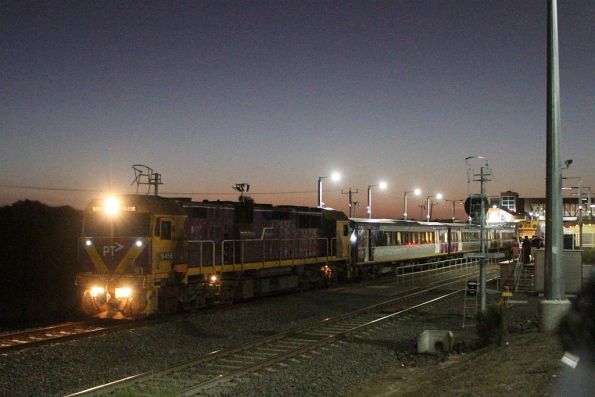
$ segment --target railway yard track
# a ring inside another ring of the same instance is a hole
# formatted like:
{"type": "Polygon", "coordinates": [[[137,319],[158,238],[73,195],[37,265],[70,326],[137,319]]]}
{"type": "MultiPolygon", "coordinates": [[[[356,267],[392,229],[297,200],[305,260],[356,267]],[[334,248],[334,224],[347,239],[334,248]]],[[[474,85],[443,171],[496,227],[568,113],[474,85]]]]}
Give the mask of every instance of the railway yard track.
{"type": "Polygon", "coordinates": [[[0,334],[0,353],[15,351],[38,346],[46,344],[71,340],[118,331],[119,330],[140,326],[140,324],[123,323],[119,322],[95,320],[70,322],[39,328],[9,333],[0,334]]]}
{"type": "Polygon", "coordinates": [[[419,309],[445,302],[458,296],[464,291],[464,282],[470,274],[464,274],[445,280],[437,281],[429,288],[420,288],[371,306],[332,318],[327,318],[319,322],[290,329],[248,344],[227,350],[217,351],[162,369],[136,375],[78,392],[69,396],[130,395],[138,396],[149,395],[201,395],[218,386],[261,370],[267,370],[276,366],[284,366],[297,356],[303,356],[309,353],[328,349],[328,345],[335,345],[343,339],[386,327],[419,309]]]}
{"type": "MultiPolygon", "coordinates": [[[[63,342],[87,337],[100,335],[123,330],[136,328],[168,320],[167,318],[158,318],[133,321],[129,321],[97,319],[75,322],[68,322],[44,327],[8,333],[0,334],[0,353],[6,353],[53,343],[63,342]]],[[[392,278],[383,278],[365,281],[362,285],[376,285],[405,284],[407,280],[411,282],[424,280],[424,277],[438,276],[439,268],[429,269],[398,275],[392,278]]],[[[215,311],[224,310],[229,310],[230,306],[216,306],[206,309],[215,311]]],[[[455,265],[451,267],[462,269],[463,265],[455,265]]],[[[177,317],[171,315],[172,319],[177,317]]]]}

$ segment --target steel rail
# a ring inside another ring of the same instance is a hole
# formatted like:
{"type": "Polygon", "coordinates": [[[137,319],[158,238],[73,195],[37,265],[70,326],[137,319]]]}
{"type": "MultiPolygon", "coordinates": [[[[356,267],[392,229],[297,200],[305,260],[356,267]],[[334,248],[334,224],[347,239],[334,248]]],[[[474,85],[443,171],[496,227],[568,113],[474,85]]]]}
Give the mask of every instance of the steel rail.
{"type": "Polygon", "coordinates": [[[37,347],[42,345],[79,339],[116,332],[133,328],[138,328],[164,320],[154,319],[141,320],[126,322],[117,321],[115,322],[110,322],[103,319],[95,319],[86,321],[66,323],[51,326],[13,333],[0,335],[0,353],[16,351],[32,347],[37,347]]]}
{"type": "Polygon", "coordinates": [[[437,303],[461,293],[465,289],[459,289],[422,302],[418,302],[406,307],[394,307],[402,304],[407,300],[418,298],[433,291],[459,282],[469,274],[465,274],[425,289],[414,291],[387,301],[332,318],[327,318],[319,322],[296,327],[239,347],[228,350],[218,351],[157,371],[151,371],[129,377],[75,393],[68,396],[110,395],[119,392],[130,392],[136,395],[153,395],[166,392],[178,395],[192,395],[217,384],[260,369],[265,368],[306,352],[311,351],[369,327],[375,326],[425,306],[437,303]]]}
{"type": "Polygon", "coordinates": [[[98,321],[92,320],[93,321],[70,322],[39,328],[0,335],[0,353],[19,350],[39,345],[79,338],[83,336],[105,332],[113,326],[102,324],[98,321]]]}

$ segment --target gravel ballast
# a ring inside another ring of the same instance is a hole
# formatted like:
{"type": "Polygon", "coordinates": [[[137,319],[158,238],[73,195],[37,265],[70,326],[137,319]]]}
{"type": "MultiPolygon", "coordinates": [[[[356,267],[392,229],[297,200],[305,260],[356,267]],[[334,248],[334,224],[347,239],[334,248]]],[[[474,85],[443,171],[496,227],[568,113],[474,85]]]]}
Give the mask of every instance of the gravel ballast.
{"type": "MultiPolygon", "coordinates": [[[[0,395],[21,396],[55,396],[68,394],[136,374],[165,367],[217,350],[226,349],[257,340],[295,326],[307,324],[387,300],[391,296],[404,291],[404,286],[390,287],[369,285],[345,287],[280,296],[236,306],[222,311],[207,310],[165,323],[94,337],[4,354],[0,359],[0,395]]],[[[395,365],[404,367],[435,364],[446,358],[441,355],[415,355],[415,342],[418,334],[426,329],[453,329],[456,337],[466,340],[474,340],[474,328],[461,328],[463,299],[461,295],[446,302],[407,315],[399,321],[392,321],[379,328],[364,332],[274,366],[210,389],[207,395],[220,396],[302,396],[351,395],[362,389],[368,381],[395,365]]]]}

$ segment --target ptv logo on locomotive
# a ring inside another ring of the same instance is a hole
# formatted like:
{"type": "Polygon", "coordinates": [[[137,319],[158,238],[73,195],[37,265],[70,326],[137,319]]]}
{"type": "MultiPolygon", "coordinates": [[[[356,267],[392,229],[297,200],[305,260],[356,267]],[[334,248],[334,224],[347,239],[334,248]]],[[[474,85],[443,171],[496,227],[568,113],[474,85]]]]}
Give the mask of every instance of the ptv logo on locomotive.
{"type": "Polygon", "coordinates": [[[113,256],[124,248],[124,245],[121,244],[117,242],[113,242],[115,243],[111,245],[104,245],[102,250],[103,256],[105,256],[109,255],[113,257],[113,256]]]}

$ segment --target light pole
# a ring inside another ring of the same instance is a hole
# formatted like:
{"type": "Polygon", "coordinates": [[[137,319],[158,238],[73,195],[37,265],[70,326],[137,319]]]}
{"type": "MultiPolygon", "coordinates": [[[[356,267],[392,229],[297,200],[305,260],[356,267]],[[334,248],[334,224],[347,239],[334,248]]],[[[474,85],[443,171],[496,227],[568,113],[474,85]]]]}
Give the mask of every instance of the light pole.
{"type": "Polygon", "coordinates": [[[404,220],[407,220],[408,213],[407,215],[408,209],[408,194],[410,193],[414,193],[415,196],[419,196],[421,194],[421,190],[418,188],[417,188],[412,191],[405,191],[404,194],[404,220]]]}
{"type": "Polygon", "coordinates": [[[371,196],[372,191],[372,187],[374,187],[378,186],[381,190],[385,190],[387,186],[387,182],[382,181],[378,183],[380,184],[372,185],[368,185],[367,194],[368,192],[368,207],[367,205],[368,218],[371,219],[372,217],[372,194],[371,196]]]}
{"type": "Polygon", "coordinates": [[[454,200],[446,199],[443,201],[448,202],[452,202],[452,222],[454,223],[456,218],[455,215],[455,206],[457,202],[460,203],[464,202],[461,200],[454,200]]]}
{"type": "MultiPolygon", "coordinates": [[[[322,200],[322,180],[329,177],[325,176],[320,176],[318,179],[318,208],[324,208],[324,203],[322,200]]],[[[335,182],[340,180],[341,179],[341,175],[337,172],[333,172],[331,175],[331,180],[335,182]]]]}
{"type": "MultiPolygon", "coordinates": [[[[431,221],[432,211],[432,204],[433,204],[431,199],[433,196],[427,196],[426,203],[426,214],[427,222],[429,222],[431,221]]],[[[435,197],[437,200],[441,200],[443,197],[444,196],[440,193],[436,193],[435,197]]]]}

